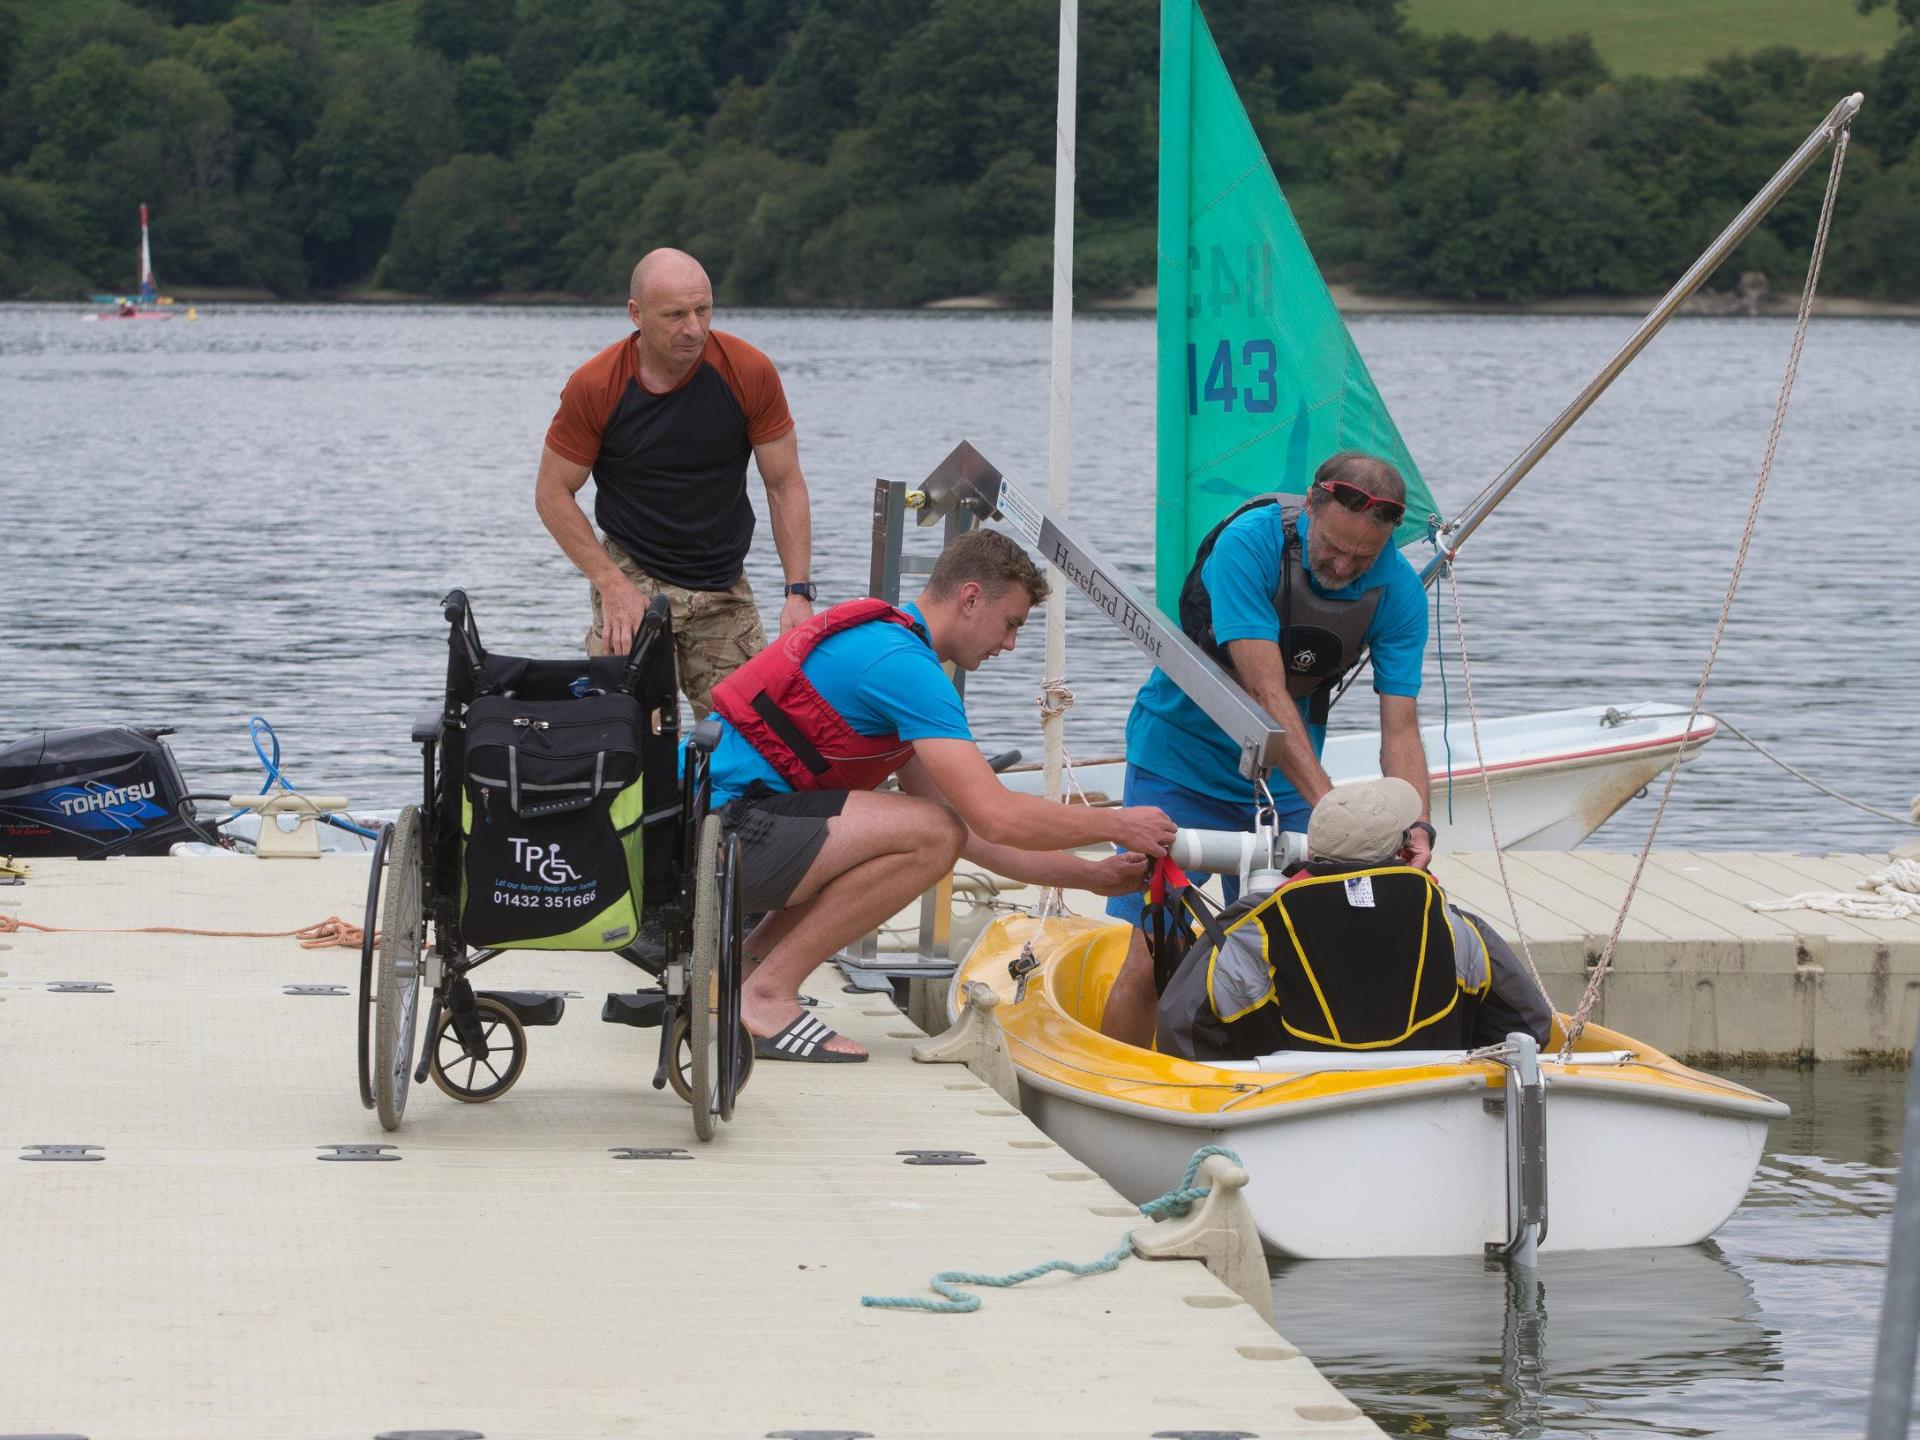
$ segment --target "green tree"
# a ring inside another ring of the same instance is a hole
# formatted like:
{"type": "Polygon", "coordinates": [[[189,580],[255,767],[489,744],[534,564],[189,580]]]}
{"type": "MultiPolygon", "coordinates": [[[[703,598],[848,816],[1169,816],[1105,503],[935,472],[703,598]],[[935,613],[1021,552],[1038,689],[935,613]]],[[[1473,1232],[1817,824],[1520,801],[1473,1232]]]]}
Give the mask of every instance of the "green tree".
{"type": "Polygon", "coordinates": [[[516,259],[521,236],[515,209],[515,187],[510,165],[494,155],[459,155],[421,176],[402,207],[393,229],[392,243],[378,271],[378,284],[447,297],[481,294],[500,288],[516,259]]]}
{"type": "Polygon", "coordinates": [[[394,56],[365,52],[354,57],[323,112],[315,132],[294,157],[308,211],[306,236],[315,281],[326,287],[366,277],[385,248],[395,217],[418,177],[451,156],[459,134],[445,62],[433,55],[394,56]]]}
{"type": "Polygon", "coordinates": [[[632,268],[641,254],[663,242],[655,238],[667,228],[663,212],[670,208],[676,225],[687,173],[677,159],[663,148],[624,154],[581,179],[573,190],[567,231],[561,244],[566,270],[562,283],[570,291],[598,295],[625,294],[632,268]]]}
{"type": "Polygon", "coordinates": [[[86,289],[87,279],[70,261],[83,245],[58,191],[50,186],[0,175],[0,295],[31,298],[56,298],[86,289]]]}
{"type": "Polygon", "coordinates": [[[38,134],[63,162],[75,163],[144,119],[139,74],[119,49],[102,41],[86,45],[42,82],[32,87],[33,110],[38,134]]]}
{"type": "Polygon", "coordinates": [[[504,61],[494,54],[475,55],[459,65],[454,75],[454,106],[459,121],[462,148],[468,152],[506,155],[526,134],[529,124],[526,107],[504,61]]]}
{"type": "Polygon", "coordinates": [[[858,122],[861,85],[873,67],[875,35],[899,35],[922,23],[929,11],[930,0],[814,0],[771,80],[772,94],[760,136],[761,142],[783,154],[818,162],[824,160],[835,137],[858,122]]]}
{"type": "Polygon", "coordinates": [[[420,0],[414,14],[414,44],[436,52],[455,65],[471,56],[504,54],[514,35],[514,0],[420,0]]]}

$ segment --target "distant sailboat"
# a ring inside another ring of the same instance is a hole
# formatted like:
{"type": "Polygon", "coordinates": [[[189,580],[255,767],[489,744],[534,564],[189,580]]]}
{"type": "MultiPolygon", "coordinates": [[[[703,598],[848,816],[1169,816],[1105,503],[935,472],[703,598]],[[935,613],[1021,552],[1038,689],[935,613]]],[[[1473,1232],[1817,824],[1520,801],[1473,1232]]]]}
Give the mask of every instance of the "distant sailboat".
{"type": "MultiPolygon", "coordinates": [[[[140,234],[138,266],[139,286],[135,296],[97,294],[91,297],[95,304],[110,307],[82,318],[88,320],[171,320],[175,314],[167,308],[174,304],[172,297],[159,295],[152,265],[149,232],[149,214],[147,205],[143,203],[139,206],[140,234]]],[[[198,318],[190,307],[187,318],[198,318]]]]}

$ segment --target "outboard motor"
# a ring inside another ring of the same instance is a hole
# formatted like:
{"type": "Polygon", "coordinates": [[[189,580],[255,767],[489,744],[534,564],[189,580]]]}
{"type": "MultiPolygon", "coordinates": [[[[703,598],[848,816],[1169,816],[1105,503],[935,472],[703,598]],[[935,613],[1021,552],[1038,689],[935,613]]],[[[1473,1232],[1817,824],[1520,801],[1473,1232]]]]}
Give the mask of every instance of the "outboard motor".
{"type": "Polygon", "coordinates": [[[187,789],[172,753],[161,738],[172,730],[102,725],[41,732],[0,749],[0,856],[99,859],[112,855],[164,855],[174,842],[207,838],[179,814],[187,789]]]}

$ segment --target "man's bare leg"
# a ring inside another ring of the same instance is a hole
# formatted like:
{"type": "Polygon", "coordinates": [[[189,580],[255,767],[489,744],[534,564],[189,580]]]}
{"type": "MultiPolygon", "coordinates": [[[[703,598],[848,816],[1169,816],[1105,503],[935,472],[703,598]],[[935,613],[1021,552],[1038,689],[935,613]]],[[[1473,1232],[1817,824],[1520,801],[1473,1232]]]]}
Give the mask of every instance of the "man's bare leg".
{"type": "MultiPolygon", "coordinates": [[[[752,938],[762,957],[742,989],[742,1014],[750,1033],[771,1038],[800,1015],[798,987],[813,970],[847,944],[891,917],[953,867],[966,837],[965,827],[951,811],[938,803],[909,796],[851,793],[841,814],[828,822],[828,837],[783,912],[762,922],[752,938]]],[[[862,1048],[841,1036],[827,1048],[838,1053],[863,1054],[862,1048]]]]}
{"type": "Polygon", "coordinates": [[[1101,1032],[1108,1037],[1143,1048],[1150,1048],[1155,1034],[1158,996],[1154,985],[1153,964],[1143,931],[1136,926],[1131,932],[1128,952],[1110,993],[1101,1020],[1101,1032]]]}

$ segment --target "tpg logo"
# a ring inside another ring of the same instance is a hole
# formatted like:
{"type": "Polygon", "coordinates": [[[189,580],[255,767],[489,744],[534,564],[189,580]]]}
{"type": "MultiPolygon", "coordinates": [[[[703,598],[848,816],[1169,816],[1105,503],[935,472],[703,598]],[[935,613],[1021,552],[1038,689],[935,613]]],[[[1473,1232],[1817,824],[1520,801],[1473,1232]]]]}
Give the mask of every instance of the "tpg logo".
{"type": "Polygon", "coordinates": [[[582,878],[577,871],[560,857],[558,843],[546,846],[532,844],[518,837],[508,837],[514,857],[526,872],[548,885],[561,885],[578,881],[582,878]]]}
{"type": "Polygon", "coordinates": [[[152,799],[156,793],[156,782],[148,781],[123,787],[90,790],[84,793],[60,798],[55,802],[62,813],[69,817],[118,807],[152,799]]]}

